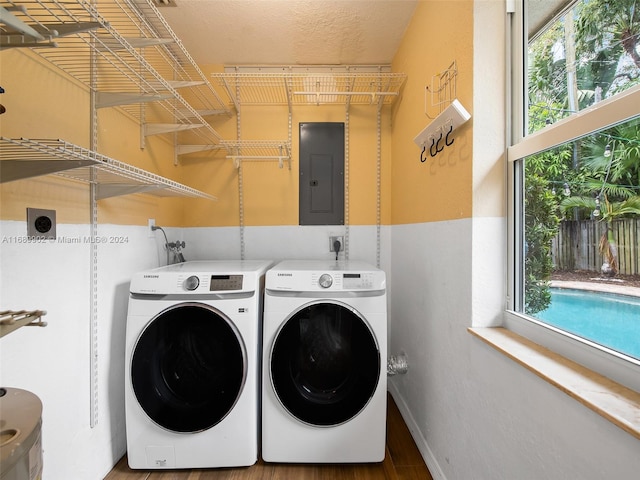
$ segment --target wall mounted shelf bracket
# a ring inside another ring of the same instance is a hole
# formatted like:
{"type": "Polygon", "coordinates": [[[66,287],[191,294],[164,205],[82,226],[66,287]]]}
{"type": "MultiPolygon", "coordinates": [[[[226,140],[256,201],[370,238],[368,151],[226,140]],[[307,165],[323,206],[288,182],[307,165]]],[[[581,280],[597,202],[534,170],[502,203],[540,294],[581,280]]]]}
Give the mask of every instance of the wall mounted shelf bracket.
{"type": "Polygon", "coordinates": [[[154,102],[172,99],[171,95],[165,95],[155,94],[157,95],[148,94],[109,92],[96,92],[96,108],[102,108],[118,106],[154,102]]]}
{"type": "Polygon", "coordinates": [[[188,154],[214,150],[220,149],[221,147],[217,145],[183,145],[177,144],[176,149],[177,155],[188,155],[188,154]]]}
{"type": "Polygon", "coordinates": [[[205,127],[205,124],[144,124],[144,135],[149,136],[168,133],[171,133],[205,127]]]}

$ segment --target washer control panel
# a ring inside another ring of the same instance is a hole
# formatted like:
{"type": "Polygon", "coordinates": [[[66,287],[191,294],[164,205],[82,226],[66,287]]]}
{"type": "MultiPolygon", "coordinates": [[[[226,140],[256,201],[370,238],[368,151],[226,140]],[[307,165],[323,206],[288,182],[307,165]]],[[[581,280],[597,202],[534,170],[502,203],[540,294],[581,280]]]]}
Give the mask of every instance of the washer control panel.
{"type": "Polygon", "coordinates": [[[173,295],[217,295],[255,292],[260,286],[260,282],[273,262],[261,260],[234,261],[222,260],[218,261],[193,261],[169,265],[136,273],[132,278],[130,286],[130,293],[140,295],[173,295]]]}
{"type": "Polygon", "coordinates": [[[182,273],[164,274],[158,274],[150,273],[143,276],[139,275],[133,279],[135,289],[131,290],[136,293],[163,294],[186,294],[221,293],[232,292],[253,291],[255,287],[250,282],[253,278],[248,278],[243,274],[216,274],[208,273],[180,272],[182,273]]]}
{"type": "Polygon", "coordinates": [[[197,291],[216,292],[241,291],[243,287],[243,282],[244,276],[241,274],[226,274],[222,275],[214,274],[202,274],[198,275],[178,275],[178,288],[191,292],[197,291]]]}

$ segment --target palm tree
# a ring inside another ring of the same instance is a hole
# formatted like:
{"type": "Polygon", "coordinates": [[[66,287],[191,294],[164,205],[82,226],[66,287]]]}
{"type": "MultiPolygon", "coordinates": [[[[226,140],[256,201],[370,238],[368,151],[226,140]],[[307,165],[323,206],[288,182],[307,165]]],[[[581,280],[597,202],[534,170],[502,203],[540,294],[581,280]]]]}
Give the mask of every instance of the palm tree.
{"type": "Polygon", "coordinates": [[[640,43],[640,0],[589,0],[579,3],[568,12],[562,20],[545,32],[530,45],[529,88],[530,105],[535,105],[540,108],[530,111],[530,115],[543,114],[547,120],[554,122],[605,98],[640,83],[640,55],[637,50],[640,43]],[[570,67],[574,70],[576,76],[574,87],[578,97],[574,103],[570,102],[567,75],[570,67]],[[575,49],[575,61],[568,65],[564,52],[570,49],[575,49]],[[575,23],[575,37],[565,34],[565,23],[575,23]]]}
{"type": "Polygon", "coordinates": [[[637,69],[640,69],[640,56],[637,49],[639,43],[640,21],[640,0],[592,0],[584,4],[577,27],[577,41],[590,51],[594,52],[608,50],[618,57],[621,50],[629,56],[637,69]]]}
{"type": "Polygon", "coordinates": [[[605,192],[603,195],[603,203],[599,197],[573,196],[565,199],[560,203],[560,209],[563,214],[574,208],[581,208],[592,212],[592,216],[599,219],[606,224],[605,229],[599,241],[599,250],[603,258],[603,263],[601,269],[602,273],[609,276],[615,276],[618,272],[618,256],[617,243],[611,226],[613,221],[619,218],[631,215],[640,215],[640,195],[635,195],[620,201],[614,202],[610,202],[605,192]]]}

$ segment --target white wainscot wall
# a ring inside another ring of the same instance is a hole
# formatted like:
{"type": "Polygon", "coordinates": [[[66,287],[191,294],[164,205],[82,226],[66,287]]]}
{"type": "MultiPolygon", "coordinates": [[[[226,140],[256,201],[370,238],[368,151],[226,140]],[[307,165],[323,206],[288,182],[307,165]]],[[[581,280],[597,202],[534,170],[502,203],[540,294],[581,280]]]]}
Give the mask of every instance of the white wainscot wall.
{"type": "Polygon", "coordinates": [[[409,361],[409,373],[390,378],[390,389],[435,479],[548,480],[572,479],[589,480],[637,478],[640,462],[638,440],[471,335],[466,331],[474,318],[481,324],[493,324],[495,316],[494,310],[500,307],[504,290],[502,278],[489,268],[498,256],[490,249],[503,247],[499,240],[492,246],[490,231],[495,230],[494,238],[499,239],[504,226],[502,222],[490,218],[396,226],[392,227],[392,259],[391,281],[393,286],[390,309],[390,351],[406,353],[409,361]],[[485,248],[475,246],[475,237],[485,248]],[[487,303],[480,305],[485,295],[487,303]]]}
{"type": "Polygon", "coordinates": [[[24,327],[0,339],[0,386],[26,389],[38,396],[43,404],[43,480],[96,480],[104,477],[126,450],[124,422],[124,345],[129,281],[134,272],[163,265],[165,258],[162,241],[148,234],[148,227],[103,225],[98,226],[98,243],[97,350],[98,356],[97,407],[98,423],[91,429],[90,400],[90,300],[91,234],[89,225],[57,224],[57,240],[38,243],[24,241],[26,234],[26,222],[4,221],[0,223],[0,303],[1,310],[41,309],[48,312],[42,319],[49,324],[44,328],[24,327]]]}
{"type": "MultiPolygon", "coordinates": [[[[336,254],[329,251],[329,237],[337,235],[348,236],[349,259],[364,261],[376,266],[377,260],[377,226],[263,226],[261,227],[244,227],[245,259],[260,259],[278,261],[288,259],[334,259],[336,254]]],[[[186,260],[240,259],[241,253],[241,231],[239,227],[195,227],[183,229],[183,238],[186,243],[185,254],[186,260]]],[[[390,243],[389,239],[390,227],[380,227],[380,267],[388,273],[390,243]]],[[[344,252],[340,252],[339,258],[344,259],[344,252]]]]}
{"type": "MultiPolygon", "coordinates": [[[[150,232],[147,226],[98,225],[96,239],[92,237],[89,225],[57,224],[57,240],[38,243],[25,243],[26,222],[4,220],[0,225],[1,246],[0,253],[0,308],[4,310],[44,309],[48,326],[43,328],[25,327],[0,339],[0,386],[26,389],[37,395],[43,402],[43,420],[44,480],[92,480],[103,478],[126,450],[124,403],[124,346],[130,277],[136,272],[165,265],[167,261],[164,234],[160,231],[150,232]],[[97,242],[97,352],[98,358],[96,406],[98,423],[92,428],[90,384],[91,318],[91,241],[97,242]]],[[[246,259],[333,259],[336,255],[329,252],[329,235],[346,235],[348,227],[248,227],[244,229],[245,255],[246,259]]],[[[239,259],[240,255],[240,228],[164,228],[169,241],[185,240],[186,246],[183,252],[187,260],[239,259]]],[[[348,228],[350,258],[376,264],[378,251],[376,226],[357,226],[348,228]]],[[[380,227],[380,259],[382,268],[389,272],[389,227],[380,227]]]]}

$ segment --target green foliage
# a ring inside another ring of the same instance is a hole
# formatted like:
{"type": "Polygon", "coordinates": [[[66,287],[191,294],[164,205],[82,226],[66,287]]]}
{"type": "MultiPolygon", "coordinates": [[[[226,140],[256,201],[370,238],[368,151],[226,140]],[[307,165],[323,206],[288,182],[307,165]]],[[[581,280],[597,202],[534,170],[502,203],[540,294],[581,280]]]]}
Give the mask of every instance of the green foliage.
{"type": "Polygon", "coordinates": [[[621,57],[623,53],[628,54],[635,66],[627,71],[618,74],[628,75],[629,80],[637,80],[640,67],[640,57],[637,52],[638,40],[638,32],[640,32],[640,3],[636,0],[590,0],[583,3],[576,24],[576,45],[578,49],[602,55],[609,59],[621,57]]]}
{"type": "MultiPolygon", "coordinates": [[[[560,215],[574,219],[595,218],[608,224],[600,244],[601,251],[615,268],[617,264],[617,249],[609,224],[615,219],[640,213],[640,121],[631,121],[526,159],[525,172],[525,312],[532,314],[545,309],[550,300],[547,281],[551,272],[551,239],[555,236],[560,215]],[[569,187],[570,196],[564,194],[565,186],[569,187]],[[592,218],[594,211],[600,214],[592,218]]],[[[529,47],[529,132],[535,132],[554,122],[570,115],[569,98],[570,84],[568,71],[573,67],[578,91],[578,103],[575,108],[584,109],[596,102],[640,83],[640,56],[638,52],[640,37],[640,0],[586,0],[580,2],[559,21],[536,38],[529,47]],[[567,51],[575,52],[576,65],[567,65],[565,55],[567,51]],[[568,37],[565,31],[565,22],[573,22],[575,37],[568,37]]]]}
{"type": "MultiPolygon", "coordinates": [[[[640,40],[640,0],[586,0],[577,4],[568,14],[537,37],[529,49],[529,105],[538,107],[538,111],[530,108],[530,122],[544,112],[545,118],[554,122],[571,115],[568,97],[568,68],[574,66],[578,91],[578,109],[588,108],[598,98],[606,98],[640,83],[640,56],[637,51],[640,40]],[[565,21],[574,23],[575,35],[572,39],[565,38],[565,21]],[[569,48],[575,51],[575,65],[567,65],[565,54],[569,48]]],[[[530,128],[531,133],[537,128],[530,128]]]]}
{"type": "Polygon", "coordinates": [[[525,269],[525,313],[534,314],[547,308],[551,300],[548,284],[548,280],[553,268],[551,257],[551,242],[557,232],[559,222],[559,218],[556,214],[558,207],[557,200],[550,187],[549,182],[544,176],[535,173],[538,162],[532,156],[527,162],[525,168],[526,183],[525,188],[525,236],[526,240],[524,265],[525,269]]]}

